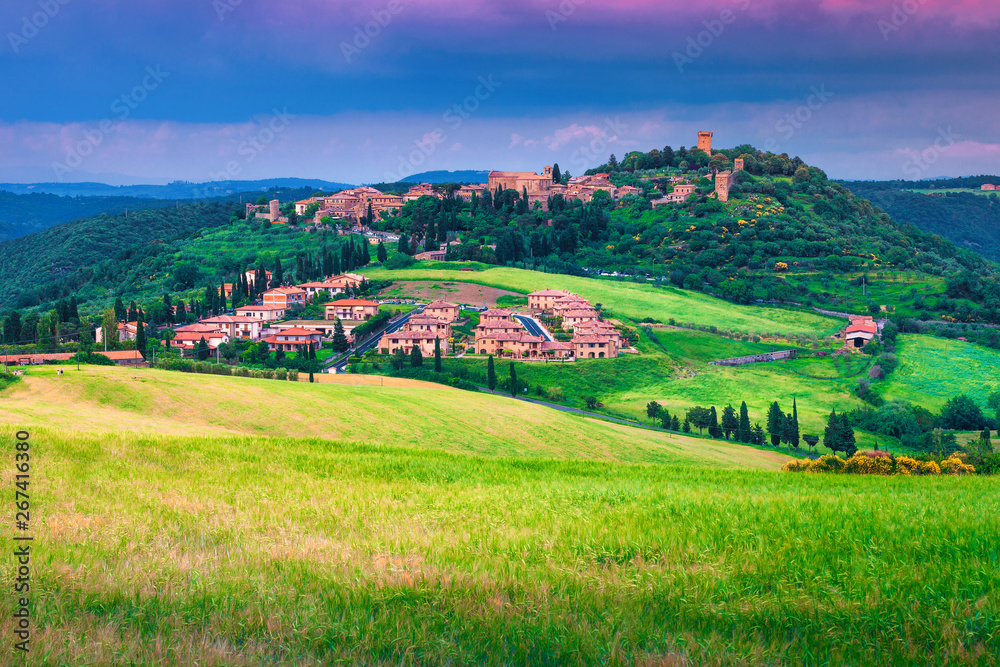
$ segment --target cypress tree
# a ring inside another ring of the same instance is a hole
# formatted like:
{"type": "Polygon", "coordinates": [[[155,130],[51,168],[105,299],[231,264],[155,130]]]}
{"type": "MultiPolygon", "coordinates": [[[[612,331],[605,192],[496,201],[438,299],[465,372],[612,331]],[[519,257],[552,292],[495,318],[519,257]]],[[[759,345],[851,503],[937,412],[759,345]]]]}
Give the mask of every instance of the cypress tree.
{"type": "Polygon", "coordinates": [[[362,247],[362,266],[366,266],[371,263],[370,244],[364,243],[362,247]]]}
{"type": "Polygon", "coordinates": [[[335,328],[332,343],[334,351],[339,354],[347,350],[349,346],[341,320],[338,317],[335,322],[335,328]]]}
{"type": "Polygon", "coordinates": [[[839,417],[839,427],[842,451],[844,451],[846,458],[850,458],[857,452],[855,432],[853,428],[850,424],[849,419],[846,413],[842,413],[839,417]]]}
{"type": "Polygon", "coordinates": [[[227,308],[227,304],[225,292],[225,283],[223,282],[220,286],[219,296],[220,308],[220,312],[224,312],[227,308]]]}
{"type": "Polygon", "coordinates": [[[512,396],[518,396],[519,390],[518,383],[515,366],[515,362],[511,362],[510,367],[510,391],[512,396]]]}
{"type": "Polygon", "coordinates": [[[752,438],[752,434],[747,405],[745,401],[741,403],[739,423],[739,431],[738,438],[740,442],[749,443],[752,438]]]}
{"type": "Polygon", "coordinates": [[[790,443],[794,448],[798,449],[800,444],[800,431],[797,413],[797,401],[793,397],[793,412],[791,417],[790,434],[790,443]]]}
{"type": "Polygon", "coordinates": [[[783,414],[778,403],[775,401],[770,407],[768,413],[767,431],[770,435],[772,446],[779,447],[781,443],[781,434],[784,418],[783,414]]]}
{"type": "Polygon", "coordinates": [[[379,263],[384,263],[387,259],[387,252],[385,247],[382,241],[379,241],[377,249],[377,259],[379,263]]]}
{"type": "Polygon", "coordinates": [[[314,377],[314,373],[311,369],[309,372],[309,381],[310,383],[314,383],[315,381],[314,377]]]}
{"type": "Polygon", "coordinates": [[[276,258],[275,263],[275,267],[273,273],[273,279],[276,285],[281,285],[284,281],[284,274],[282,264],[280,258],[276,258]]]}
{"type": "Polygon", "coordinates": [[[440,373],[442,372],[442,361],[440,339],[439,337],[435,337],[435,347],[434,351],[435,363],[435,372],[440,373]]]}
{"type": "Polygon", "coordinates": [[[675,431],[680,431],[681,429],[679,418],[677,415],[674,415],[672,419],[671,430],[675,431]]]}
{"type": "Polygon", "coordinates": [[[491,391],[495,390],[497,383],[497,378],[494,365],[494,360],[493,355],[489,355],[487,370],[487,383],[488,387],[491,391]]]}
{"type": "Polygon", "coordinates": [[[423,363],[423,359],[421,351],[418,344],[414,344],[411,352],[410,359],[411,367],[416,368],[422,367],[423,363]]]}
{"type": "Polygon", "coordinates": [[[136,345],[136,349],[143,357],[145,360],[146,356],[147,340],[145,331],[145,327],[141,315],[137,319],[136,337],[135,341],[136,345]]]}
{"type": "Polygon", "coordinates": [[[69,319],[74,319],[79,320],[78,304],[75,295],[72,295],[70,299],[69,306],[69,319]]]}
{"type": "Polygon", "coordinates": [[[829,417],[824,436],[824,445],[835,454],[844,449],[842,444],[843,440],[840,431],[840,421],[834,408],[829,417]]]}
{"type": "Polygon", "coordinates": [[[196,349],[197,356],[199,360],[204,361],[208,358],[209,354],[209,347],[204,337],[201,337],[196,349]]]}
{"type": "Polygon", "coordinates": [[[125,307],[120,297],[117,297],[115,301],[114,308],[115,318],[118,322],[122,322],[126,320],[127,316],[127,312],[125,307]]]}
{"type": "Polygon", "coordinates": [[[721,425],[726,439],[729,440],[735,432],[738,441],[739,437],[739,430],[740,422],[732,405],[730,404],[723,410],[722,421],[721,425]]]}
{"type": "Polygon", "coordinates": [[[715,407],[713,405],[710,409],[709,428],[709,433],[712,438],[720,438],[722,434],[719,424],[718,415],[715,407]]]}

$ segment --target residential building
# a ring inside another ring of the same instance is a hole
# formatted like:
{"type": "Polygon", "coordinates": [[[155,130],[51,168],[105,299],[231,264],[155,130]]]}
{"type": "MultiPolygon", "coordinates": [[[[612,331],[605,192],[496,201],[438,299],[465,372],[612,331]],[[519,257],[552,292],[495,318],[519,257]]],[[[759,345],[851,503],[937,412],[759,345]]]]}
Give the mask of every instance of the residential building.
{"type": "Polygon", "coordinates": [[[279,287],[268,291],[263,294],[263,306],[276,306],[288,309],[294,306],[304,306],[306,301],[307,292],[295,287],[279,287]]]}
{"type": "MultiPolygon", "coordinates": [[[[267,333],[271,335],[291,329],[296,328],[312,329],[321,332],[325,339],[332,339],[336,329],[336,320],[290,320],[272,324],[267,333]]],[[[346,337],[350,338],[354,325],[341,321],[346,337]]]]}
{"type": "Polygon", "coordinates": [[[611,338],[607,336],[597,335],[584,335],[576,334],[572,340],[576,359],[598,359],[613,358],[617,357],[617,350],[611,338]]]}
{"type": "Polygon", "coordinates": [[[510,322],[513,318],[513,314],[511,311],[504,309],[489,309],[480,313],[480,323],[501,322],[510,322]]]}
{"type": "Polygon", "coordinates": [[[444,320],[449,323],[456,322],[459,318],[460,307],[456,304],[447,302],[437,301],[426,306],[423,312],[424,315],[444,320]]]}
{"type": "Polygon", "coordinates": [[[862,348],[879,334],[880,330],[878,325],[872,318],[865,316],[851,317],[851,324],[845,329],[844,336],[845,343],[847,347],[858,349],[862,348]]]}
{"type": "Polygon", "coordinates": [[[533,336],[522,330],[518,333],[502,333],[477,335],[476,344],[476,350],[479,354],[533,358],[539,358],[542,353],[542,344],[546,341],[541,337],[533,336]]]}
{"type": "Polygon", "coordinates": [[[569,291],[546,289],[533,292],[529,295],[529,309],[536,311],[551,312],[557,300],[569,296],[569,291]]]}
{"type": "Polygon", "coordinates": [[[170,342],[171,347],[183,349],[194,349],[203,338],[210,349],[215,349],[225,343],[229,342],[231,336],[220,330],[217,329],[213,331],[194,331],[190,330],[176,331],[174,337],[170,342]]]}
{"type": "Polygon", "coordinates": [[[326,292],[332,295],[344,294],[349,284],[343,280],[330,279],[321,281],[304,283],[295,286],[308,294],[307,299],[311,300],[318,292],[326,292]]]}
{"type": "Polygon", "coordinates": [[[452,329],[450,325],[447,321],[433,317],[422,315],[415,315],[410,317],[405,328],[410,331],[421,332],[428,332],[443,339],[448,339],[452,337],[452,329]]]}
{"type": "Polygon", "coordinates": [[[982,191],[994,191],[998,189],[998,186],[994,184],[984,184],[981,188],[982,191]]]}
{"type": "Polygon", "coordinates": [[[455,197],[463,200],[470,203],[474,194],[479,198],[481,198],[488,188],[488,184],[477,184],[475,185],[468,185],[460,187],[455,193],[455,197]]]}
{"type": "Polygon", "coordinates": [[[541,351],[543,356],[562,359],[572,357],[575,351],[575,347],[572,343],[556,341],[544,341],[541,345],[541,351]]]}
{"type": "Polygon", "coordinates": [[[223,315],[217,317],[204,319],[200,322],[205,325],[215,326],[220,330],[224,332],[232,339],[237,338],[255,340],[260,337],[261,328],[263,325],[263,320],[241,315],[223,315]]]}
{"type": "Polygon", "coordinates": [[[428,331],[407,331],[403,330],[384,335],[380,341],[379,348],[383,354],[393,354],[400,349],[406,354],[411,354],[414,347],[419,348],[423,357],[433,357],[435,349],[435,341],[439,341],[442,356],[448,354],[448,339],[440,337],[428,331]]]}
{"type": "Polygon", "coordinates": [[[599,319],[599,314],[595,309],[589,308],[584,309],[578,309],[563,311],[562,316],[562,328],[568,330],[573,330],[578,325],[584,322],[594,321],[599,319]]]}
{"type": "Polygon", "coordinates": [[[236,315],[243,316],[268,322],[282,319],[289,308],[282,306],[244,306],[235,309],[236,315]]]}
{"type": "MultiPolygon", "coordinates": [[[[256,270],[251,269],[245,272],[245,276],[248,286],[255,286],[256,278],[256,270]]],[[[266,285],[263,287],[267,288],[271,286],[273,278],[273,272],[265,270],[266,285]]]]}
{"type": "Polygon", "coordinates": [[[325,316],[327,320],[331,320],[338,319],[352,321],[366,321],[378,315],[379,305],[377,302],[364,300],[352,299],[344,299],[325,304],[325,316]]]}
{"type": "Polygon", "coordinates": [[[425,261],[444,261],[446,258],[446,250],[442,249],[437,250],[428,251],[415,255],[414,259],[425,261]]]}
{"type": "Polygon", "coordinates": [[[323,333],[317,329],[293,327],[262,339],[268,344],[270,351],[301,352],[311,346],[318,349],[321,345],[323,333]]]}

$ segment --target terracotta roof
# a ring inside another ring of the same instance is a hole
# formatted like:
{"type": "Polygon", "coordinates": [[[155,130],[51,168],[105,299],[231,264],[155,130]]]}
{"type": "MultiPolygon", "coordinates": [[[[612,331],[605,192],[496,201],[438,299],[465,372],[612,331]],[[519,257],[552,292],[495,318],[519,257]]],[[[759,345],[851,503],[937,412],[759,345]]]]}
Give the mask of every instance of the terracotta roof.
{"type": "Polygon", "coordinates": [[[480,313],[480,317],[508,318],[512,316],[512,312],[508,310],[504,309],[490,309],[480,313]]]}
{"type": "Polygon", "coordinates": [[[569,310],[563,313],[563,318],[580,318],[587,317],[594,318],[598,317],[598,313],[596,310],[588,309],[578,309],[576,310],[569,310]]]}
{"type": "Polygon", "coordinates": [[[426,306],[426,309],[452,309],[460,307],[454,303],[439,301],[435,301],[426,306]]]}
{"type": "Polygon", "coordinates": [[[878,325],[873,322],[860,322],[849,327],[845,330],[847,334],[863,332],[863,333],[878,334],[878,325]]]}
{"type": "Polygon", "coordinates": [[[286,308],[282,306],[264,305],[259,306],[245,306],[235,309],[236,313],[242,312],[263,311],[267,310],[268,311],[286,310],[286,308]]]}
{"type": "Polygon", "coordinates": [[[413,316],[408,321],[409,324],[426,324],[447,325],[448,323],[441,319],[431,316],[413,316]]]}
{"type": "Polygon", "coordinates": [[[573,344],[587,343],[585,344],[594,343],[599,343],[604,344],[613,342],[609,337],[600,335],[583,335],[579,336],[575,336],[572,341],[573,344]]]}
{"type": "Polygon", "coordinates": [[[304,290],[299,289],[296,287],[279,287],[270,290],[264,294],[272,293],[293,294],[305,294],[304,290]]]}
{"type": "Polygon", "coordinates": [[[352,299],[344,299],[325,304],[325,306],[379,306],[378,302],[364,300],[352,299]]]}
{"type": "Polygon", "coordinates": [[[247,323],[261,323],[262,320],[239,315],[236,316],[226,315],[216,317],[202,320],[201,322],[208,324],[224,324],[247,323]]]}
{"type": "Polygon", "coordinates": [[[220,332],[219,327],[208,324],[197,323],[195,324],[187,325],[175,328],[175,332],[180,333],[213,333],[220,332]]]}
{"type": "Polygon", "coordinates": [[[507,328],[519,329],[523,328],[520,323],[513,321],[502,321],[498,322],[484,322],[478,325],[476,329],[509,329],[507,328]]]}
{"type": "Polygon", "coordinates": [[[278,335],[283,336],[298,335],[296,336],[315,335],[323,335],[323,332],[317,330],[298,327],[294,327],[284,330],[278,335]]]}
{"type": "Polygon", "coordinates": [[[439,337],[432,332],[424,331],[398,331],[391,334],[386,334],[385,337],[391,340],[393,339],[400,340],[433,340],[439,337]]]}
{"type": "Polygon", "coordinates": [[[532,343],[543,342],[542,337],[535,337],[525,333],[498,333],[483,337],[480,339],[485,339],[494,340],[500,342],[521,342],[532,343]]]}
{"type": "Polygon", "coordinates": [[[542,350],[573,350],[574,348],[572,343],[556,341],[544,341],[541,346],[542,350]]]}
{"type": "Polygon", "coordinates": [[[539,291],[533,292],[528,296],[568,296],[566,292],[562,290],[545,289],[539,291]]]}
{"type": "Polygon", "coordinates": [[[207,340],[228,337],[226,333],[217,330],[211,332],[181,331],[176,333],[173,340],[186,341],[199,341],[202,337],[207,340]]]}
{"type": "Polygon", "coordinates": [[[301,289],[306,288],[316,288],[320,289],[332,287],[342,287],[346,285],[346,281],[327,281],[323,282],[310,282],[297,285],[296,287],[301,289]]]}

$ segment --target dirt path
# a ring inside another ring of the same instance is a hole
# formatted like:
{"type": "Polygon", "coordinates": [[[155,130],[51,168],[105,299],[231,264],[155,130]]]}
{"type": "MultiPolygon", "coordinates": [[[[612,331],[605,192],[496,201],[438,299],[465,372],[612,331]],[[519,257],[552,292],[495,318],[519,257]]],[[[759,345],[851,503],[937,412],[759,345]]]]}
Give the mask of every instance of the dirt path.
{"type": "Polygon", "coordinates": [[[506,295],[524,297],[525,295],[509,291],[471,283],[436,281],[411,281],[397,283],[379,294],[384,299],[399,298],[409,298],[428,301],[441,300],[476,306],[484,306],[495,307],[500,296],[506,295]]]}

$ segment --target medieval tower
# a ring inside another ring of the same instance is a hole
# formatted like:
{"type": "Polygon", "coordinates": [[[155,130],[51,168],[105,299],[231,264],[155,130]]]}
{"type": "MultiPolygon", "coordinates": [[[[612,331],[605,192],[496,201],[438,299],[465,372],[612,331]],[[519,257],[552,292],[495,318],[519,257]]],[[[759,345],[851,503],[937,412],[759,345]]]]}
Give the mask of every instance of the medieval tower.
{"type": "Polygon", "coordinates": [[[714,133],[709,131],[703,131],[698,133],[698,148],[711,157],[712,152],[712,140],[714,133]]]}

